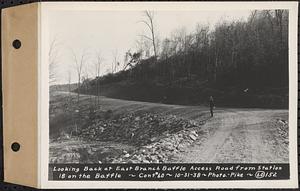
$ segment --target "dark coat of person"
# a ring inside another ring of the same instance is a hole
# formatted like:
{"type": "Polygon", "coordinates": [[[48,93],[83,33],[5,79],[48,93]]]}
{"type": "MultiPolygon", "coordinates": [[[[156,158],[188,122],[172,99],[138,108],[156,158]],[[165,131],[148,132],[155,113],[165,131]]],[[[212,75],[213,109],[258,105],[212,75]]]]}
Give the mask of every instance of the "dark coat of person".
{"type": "Polygon", "coordinates": [[[209,101],[210,109],[211,117],[213,117],[213,111],[215,104],[214,106],[214,101],[212,96],[210,96],[209,101]]]}

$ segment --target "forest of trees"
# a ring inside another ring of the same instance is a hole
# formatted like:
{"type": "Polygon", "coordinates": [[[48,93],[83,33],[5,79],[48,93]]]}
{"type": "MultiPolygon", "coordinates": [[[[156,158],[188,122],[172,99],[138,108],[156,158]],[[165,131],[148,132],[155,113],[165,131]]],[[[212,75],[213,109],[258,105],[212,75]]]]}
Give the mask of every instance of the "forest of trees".
{"type": "MultiPolygon", "coordinates": [[[[174,31],[170,37],[158,41],[152,29],[151,33],[152,38],[147,46],[140,45],[139,51],[133,52],[128,51],[125,56],[126,64],[123,70],[100,77],[98,77],[88,82],[88,87],[85,91],[94,92],[96,83],[105,88],[101,90],[104,96],[106,89],[104,85],[127,81],[131,84],[143,84],[137,87],[153,87],[147,90],[150,91],[155,87],[159,87],[159,90],[167,89],[174,93],[182,91],[194,95],[193,101],[202,94],[202,102],[204,101],[205,89],[216,89],[214,96],[230,104],[238,95],[241,99],[237,105],[246,102],[245,98],[253,101],[243,106],[266,107],[287,107],[288,103],[288,10],[264,10],[262,11],[252,11],[247,21],[220,21],[214,28],[210,28],[209,25],[197,25],[193,32],[188,33],[185,28],[180,28],[174,31]],[[226,92],[222,94],[221,91],[226,92]]],[[[166,99],[170,99],[169,103],[176,103],[176,99],[172,101],[171,95],[160,95],[166,99]]],[[[154,13],[148,15],[150,23],[156,18],[154,13]]],[[[214,95],[214,91],[205,93],[214,95]]],[[[156,101],[152,100],[148,97],[145,101],[156,101]]],[[[153,25],[148,28],[153,29],[153,25]]],[[[143,98],[137,98],[136,99],[143,100],[143,98]]]]}

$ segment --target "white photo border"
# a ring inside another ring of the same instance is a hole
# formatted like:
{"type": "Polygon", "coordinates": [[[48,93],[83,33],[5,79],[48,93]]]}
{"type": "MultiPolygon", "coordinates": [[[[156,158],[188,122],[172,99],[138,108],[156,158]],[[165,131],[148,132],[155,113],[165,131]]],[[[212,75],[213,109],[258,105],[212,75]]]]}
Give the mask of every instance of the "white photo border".
{"type": "Polygon", "coordinates": [[[297,47],[298,21],[298,2],[83,2],[43,2],[40,7],[39,32],[39,36],[40,42],[39,47],[40,51],[39,66],[39,114],[38,118],[39,130],[39,180],[39,186],[42,188],[66,188],[70,189],[89,188],[170,188],[263,188],[298,188],[298,176],[297,131],[298,73],[297,57],[298,53],[297,47]],[[95,10],[99,11],[110,10],[114,11],[119,10],[150,10],[181,10],[185,11],[208,10],[244,10],[283,9],[289,9],[289,143],[290,141],[289,150],[290,180],[262,180],[230,181],[48,181],[49,151],[49,77],[48,60],[49,30],[49,13],[56,10],[67,11],[90,11],[95,10]]]}

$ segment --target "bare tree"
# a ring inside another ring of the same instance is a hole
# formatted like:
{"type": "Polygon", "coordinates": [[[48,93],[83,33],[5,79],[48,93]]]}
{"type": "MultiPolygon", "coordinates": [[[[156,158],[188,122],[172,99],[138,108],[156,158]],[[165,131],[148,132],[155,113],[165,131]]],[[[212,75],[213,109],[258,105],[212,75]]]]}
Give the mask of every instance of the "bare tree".
{"type": "Polygon", "coordinates": [[[144,58],[149,58],[150,56],[150,51],[152,46],[152,42],[151,42],[147,39],[142,36],[140,36],[140,38],[135,41],[137,43],[135,43],[137,51],[141,53],[141,57],[144,58]]]}
{"type": "Polygon", "coordinates": [[[279,32],[280,46],[280,51],[283,45],[283,34],[282,36],[283,28],[283,23],[282,25],[283,21],[282,23],[283,18],[284,10],[275,10],[275,18],[276,24],[279,28],[279,32]]]}
{"type": "Polygon", "coordinates": [[[103,61],[103,57],[102,59],[101,52],[99,51],[97,51],[96,58],[96,62],[94,62],[95,79],[96,81],[96,104],[99,105],[100,99],[99,100],[100,88],[100,84],[99,80],[101,69],[101,64],[103,61]]]}
{"type": "Polygon", "coordinates": [[[113,62],[112,63],[112,73],[115,73],[117,70],[118,65],[119,67],[118,56],[118,50],[116,49],[112,51],[113,62]]]}
{"type": "Polygon", "coordinates": [[[94,66],[95,76],[96,78],[100,77],[101,68],[101,64],[103,61],[103,57],[102,59],[101,52],[99,51],[97,51],[96,56],[96,62],[94,62],[94,66]]]}
{"type": "Polygon", "coordinates": [[[124,65],[122,70],[124,71],[125,70],[128,68],[131,68],[132,66],[131,61],[130,63],[131,54],[131,50],[130,49],[125,53],[124,60],[124,65]]]}
{"type": "Polygon", "coordinates": [[[151,34],[151,37],[150,37],[146,35],[140,35],[143,37],[151,41],[153,45],[154,55],[156,59],[157,55],[157,45],[156,47],[157,40],[155,34],[154,25],[153,21],[154,23],[154,12],[152,11],[145,11],[144,13],[146,17],[146,19],[141,21],[141,22],[145,24],[149,30],[151,34]]]}
{"type": "Polygon", "coordinates": [[[174,71],[173,65],[172,62],[169,62],[169,58],[171,53],[170,48],[171,50],[170,46],[171,42],[170,39],[166,38],[162,43],[162,45],[161,58],[165,60],[165,63],[166,67],[164,68],[167,68],[166,75],[169,74],[169,83],[173,82],[172,81],[172,75],[174,71]]]}
{"type": "Polygon", "coordinates": [[[58,48],[59,44],[56,38],[54,38],[50,44],[48,55],[49,63],[49,84],[51,85],[55,84],[57,76],[57,67],[59,62],[58,59],[59,59],[58,48]]]}
{"type": "Polygon", "coordinates": [[[251,11],[251,13],[249,17],[249,21],[251,24],[254,20],[257,14],[257,10],[253,10],[255,11],[251,11]]]}
{"type": "Polygon", "coordinates": [[[68,77],[67,75],[68,84],[69,98],[71,94],[71,72],[72,71],[68,70],[68,77]]]}
{"type": "Polygon", "coordinates": [[[85,51],[82,53],[80,57],[77,57],[73,50],[72,51],[73,59],[74,63],[75,71],[76,69],[78,79],[77,86],[77,102],[79,103],[80,88],[80,84],[83,70],[83,68],[85,61],[85,51]]]}
{"type": "Polygon", "coordinates": [[[92,98],[92,94],[89,92],[90,88],[89,86],[90,84],[89,71],[90,67],[89,65],[85,65],[84,69],[85,69],[82,75],[81,84],[82,88],[84,88],[83,91],[84,93],[89,95],[89,99],[91,103],[92,98]]]}

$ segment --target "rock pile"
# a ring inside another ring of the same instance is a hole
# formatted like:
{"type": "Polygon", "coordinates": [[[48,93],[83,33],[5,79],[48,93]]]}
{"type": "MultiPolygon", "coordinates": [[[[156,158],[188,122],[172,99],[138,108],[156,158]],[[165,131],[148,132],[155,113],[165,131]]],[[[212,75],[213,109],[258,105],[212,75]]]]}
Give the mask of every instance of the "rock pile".
{"type": "Polygon", "coordinates": [[[289,128],[288,121],[281,119],[277,119],[277,123],[280,125],[277,125],[278,135],[281,136],[282,140],[283,138],[283,144],[289,144],[289,136],[288,131],[289,133],[289,128]]]}
{"type": "Polygon", "coordinates": [[[197,123],[196,121],[179,118],[174,115],[165,115],[149,113],[138,114],[136,113],[128,113],[130,114],[123,115],[115,119],[95,119],[93,123],[79,133],[82,139],[98,141],[108,141],[124,143],[136,146],[137,149],[128,151],[124,150],[122,154],[117,156],[108,156],[97,162],[101,163],[103,162],[122,163],[162,163],[167,161],[169,157],[178,152],[182,151],[198,139],[202,139],[207,136],[204,136],[207,132],[201,129],[201,123],[197,123]]]}
{"type": "Polygon", "coordinates": [[[52,157],[50,163],[67,163],[71,162],[80,163],[161,163],[168,162],[170,158],[173,154],[186,150],[184,149],[196,141],[205,139],[207,132],[201,129],[202,124],[192,120],[183,119],[173,115],[168,115],[148,113],[130,113],[119,116],[107,116],[105,112],[100,114],[92,120],[86,120],[89,122],[76,132],[69,136],[68,140],[57,140],[55,141],[75,142],[72,147],[68,146],[68,150],[64,149],[64,152],[52,157]],[[98,145],[98,146],[86,143],[99,143],[130,145],[130,146],[117,149],[112,149],[108,150],[98,145]],[[84,145],[79,145],[80,142],[85,143],[84,145]]]}
{"type": "Polygon", "coordinates": [[[174,154],[186,150],[184,149],[194,142],[199,139],[204,139],[205,135],[207,132],[200,129],[194,130],[185,129],[173,134],[165,134],[165,137],[156,142],[151,143],[147,145],[143,146],[139,149],[131,153],[124,151],[122,155],[116,158],[111,161],[113,163],[163,163],[168,161],[172,156],[174,154]]]}
{"type": "MultiPolygon", "coordinates": [[[[168,134],[173,134],[182,130],[200,127],[201,124],[197,124],[195,121],[182,119],[177,117],[173,115],[161,115],[149,113],[139,114],[130,113],[130,114],[123,115],[115,119],[95,119],[93,123],[88,127],[83,129],[78,133],[81,137],[89,140],[106,141],[122,142],[136,145],[140,146],[149,144],[158,140],[163,136],[165,136],[168,134]]],[[[196,140],[197,136],[192,133],[188,135],[189,139],[196,140]]]]}

